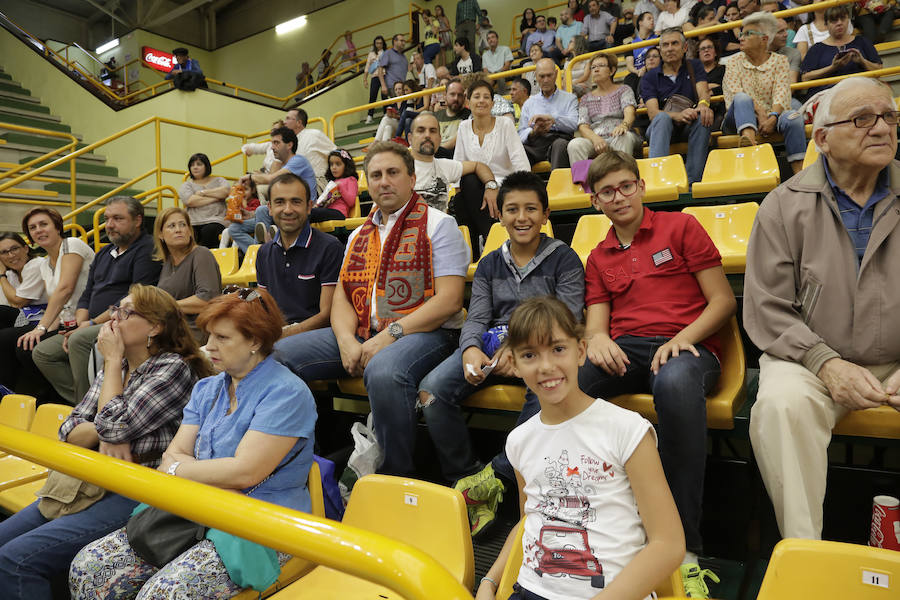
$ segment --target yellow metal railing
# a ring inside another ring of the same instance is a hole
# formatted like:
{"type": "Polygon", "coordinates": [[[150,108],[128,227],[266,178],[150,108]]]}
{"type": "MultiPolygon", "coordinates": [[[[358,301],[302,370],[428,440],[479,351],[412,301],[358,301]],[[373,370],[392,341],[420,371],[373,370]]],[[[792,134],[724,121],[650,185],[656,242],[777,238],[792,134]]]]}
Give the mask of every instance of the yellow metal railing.
{"type": "MultiPolygon", "coordinates": [[[[163,207],[162,203],[164,197],[173,199],[174,205],[178,207],[179,197],[178,193],[173,186],[164,185],[156,187],[138,194],[134,195],[134,199],[140,200],[142,205],[147,205],[155,198],[157,202],[157,210],[161,211],[163,207]]],[[[100,217],[105,211],[105,205],[94,212],[93,217],[93,228],[83,234],[86,241],[92,234],[94,237],[94,248],[96,252],[100,247],[100,232],[105,229],[105,223],[100,224],[100,217]]],[[[115,194],[113,192],[109,192],[97,199],[97,203],[104,201],[115,194]]]]}
{"type": "Polygon", "coordinates": [[[433,558],[414,548],[374,533],[177,477],[71,445],[0,425],[0,449],[34,462],[98,485],[108,490],[222,530],[260,544],[379,584],[410,600],[471,600],[471,593],[433,558]]]}
{"type": "MultiPolygon", "coordinates": [[[[0,122],[0,128],[9,130],[35,134],[52,137],[65,139],[69,142],[58,148],[49,151],[44,154],[15,167],[0,173],[0,192],[11,188],[17,183],[24,180],[20,177],[15,179],[13,183],[4,183],[3,180],[9,178],[18,173],[25,172],[44,160],[76,148],[78,141],[76,137],[69,133],[55,131],[32,127],[0,122]]],[[[70,185],[70,202],[66,203],[60,202],[49,202],[55,205],[67,205],[74,210],[76,201],[76,181],[75,164],[73,161],[69,167],[70,175],[69,181],[70,185]]],[[[45,204],[48,202],[22,200],[0,199],[0,202],[9,203],[45,204]]]]}

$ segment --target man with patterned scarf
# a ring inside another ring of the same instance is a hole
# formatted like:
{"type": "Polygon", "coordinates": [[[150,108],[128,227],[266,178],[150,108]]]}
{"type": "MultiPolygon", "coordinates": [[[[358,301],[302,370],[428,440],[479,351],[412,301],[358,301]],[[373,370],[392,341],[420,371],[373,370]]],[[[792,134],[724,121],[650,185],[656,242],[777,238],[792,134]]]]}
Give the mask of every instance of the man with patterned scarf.
{"type": "Polygon", "coordinates": [[[362,375],[373,412],[375,434],[384,452],[384,462],[379,472],[395,475],[413,475],[418,384],[420,380],[455,350],[463,318],[462,307],[466,271],[470,260],[469,250],[453,218],[430,206],[415,192],[415,163],[407,148],[389,141],[371,145],[364,164],[370,193],[376,207],[363,225],[350,235],[332,305],[331,328],[309,331],[280,340],[274,350],[277,359],[306,381],[362,375]]]}

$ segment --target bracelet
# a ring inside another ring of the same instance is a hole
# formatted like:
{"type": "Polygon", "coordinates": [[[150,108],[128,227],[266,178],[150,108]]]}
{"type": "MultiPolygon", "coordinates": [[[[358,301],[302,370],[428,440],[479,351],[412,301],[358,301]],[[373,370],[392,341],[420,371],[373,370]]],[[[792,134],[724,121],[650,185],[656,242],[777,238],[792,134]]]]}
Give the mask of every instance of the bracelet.
{"type": "Polygon", "coordinates": [[[498,589],[498,585],[496,581],[495,581],[491,578],[487,576],[485,576],[481,578],[479,586],[483,582],[487,581],[491,583],[495,591],[498,589]]]}
{"type": "Polygon", "coordinates": [[[97,324],[91,319],[88,320],[89,326],[93,326],[97,324]]]}
{"type": "Polygon", "coordinates": [[[773,116],[777,119],[780,116],[778,112],[772,111],[770,112],[769,112],[767,116],[773,116]]]}
{"type": "Polygon", "coordinates": [[[707,106],[705,107],[710,107],[710,103],[708,100],[704,99],[700,99],[698,102],[698,106],[700,104],[707,106]]]}

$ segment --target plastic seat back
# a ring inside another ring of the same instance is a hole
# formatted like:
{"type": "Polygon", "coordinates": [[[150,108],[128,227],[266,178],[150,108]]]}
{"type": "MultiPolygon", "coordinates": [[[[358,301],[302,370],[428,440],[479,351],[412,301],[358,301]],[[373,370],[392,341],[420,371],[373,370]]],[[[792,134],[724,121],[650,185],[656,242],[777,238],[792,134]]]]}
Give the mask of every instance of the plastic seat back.
{"type": "Polygon", "coordinates": [[[810,140],[808,144],[807,148],[802,165],[802,168],[806,168],[814,163],[818,160],[819,156],[814,140],[810,140]]]}
{"type": "Polygon", "coordinates": [[[761,144],[756,146],[728,149],[710,150],[701,182],[694,183],[691,195],[695,198],[722,197],[731,197],[735,195],[768,193],[780,183],[780,170],[771,144],[761,144]]]}
{"type": "Polygon", "coordinates": [[[814,598],[818,600],[884,600],[898,597],[900,590],[900,552],[878,548],[830,541],[795,539],[784,539],[774,547],[758,596],[758,600],[792,600],[800,598],[814,598]]]}
{"type": "Polygon", "coordinates": [[[747,247],[749,239],[759,206],[756,202],[749,202],[731,205],[692,207],[684,208],[683,212],[694,216],[706,230],[722,257],[723,266],[726,273],[741,273],[745,272],[747,247]]]}
{"type": "Polygon", "coordinates": [[[584,266],[591,252],[599,243],[605,239],[611,226],[611,222],[608,217],[602,214],[595,214],[591,215],[584,215],[579,218],[570,246],[578,255],[584,266]]]}
{"type": "Polygon", "coordinates": [[[219,267],[221,276],[231,275],[237,271],[239,264],[238,248],[235,245],[230,247],[213,249],[211,251],[219,267]]]}
{"type": "Polygon", "coordinates": [[[581,185],[572,182],[571,169],[567,168],[558,168],[551,172],[547,185],[547,192],[549,200],[549,207],[551,211],[583,209],[591,207],[590,194],[584,191],[581,185]]]}
{"type": "Polygon", "coordinates": [[[474,576],[474,560],[466,507],[461,494],[451,488],[417,480],[383,475],[368,475],[358,480],[354,487],[342,523],[378,533],[418,549],[436,560],[464,585],[471,589],[474,576]]]}
{"type": "Polygon", "coordinates": [[[367,181],[365,171],[360,170],[357,172],[359,176],[358,179],[358,194],[360,195],[368,191],[367,185],[367,181]]]}
{"type": "Polygon", "coordinates": [[[643,202],[648,203],[677,200],[682,193],[687,193],[689,189],[687,175],[683,159],[679,153],[663,157],[637,159],[640,174],[645,183],[645,194],[643,202]]]}
{"type": "Polygon", "coordinates": [[[56,440],[60,426],[73,410],[72,406],[57,404],[43,404],[37,408],[29,432],[56,440]]]}
{"type": "Polygon", "coordinates": [[[256,260],[260,244],[253,244],[248,247],[243,261],[239,269],[235,272],[229,275],[222,275],[222,281],[223,285],[235,284],[248,285],[256,280],[256,260]]]}
{"type": "MultiPolygon", "coordinates": [[[[470,281],[474,276],[477,265],[481,258],[494,250],[498,249],[505,241],[509,239],[508,233],[501,223],[494,223],[491,228],[485,241],[484,247],[478,260],[469,265],[468,278],[470,281]]],[[[542,226],[541,231],[549,237],[553,237],[553,230],[549,219],[546,224],[542,226]]]]}
{"type": "Polygon", "coordinates": [[[36,399],[32,396],[17,394],[8,394],[1,399],[0,404],[0,424],[18,429],[27,431],[30,427],[35,414],[36,399]]]}
{"type": "Polygon", "coordinates": [[[315,459],[311,466],[308,477],[307,485],[311,500],[311,515],[325,518],[324,494],[321,478],[321,471],[315,459]]]}

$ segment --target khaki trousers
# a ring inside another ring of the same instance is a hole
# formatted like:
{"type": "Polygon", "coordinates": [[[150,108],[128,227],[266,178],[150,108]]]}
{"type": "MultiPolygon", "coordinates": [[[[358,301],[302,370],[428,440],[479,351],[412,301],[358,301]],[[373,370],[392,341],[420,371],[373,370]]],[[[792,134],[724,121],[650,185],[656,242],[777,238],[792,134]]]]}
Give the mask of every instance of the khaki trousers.
{"type": "MultiPolygon", "coordinates": [[[[751,442],[767,492],[773,504],[780,532],[783,537],[821,539],[828,461],[826,452],[835,426],[850,410],[834,402],[823,382],[801,364],[783,360],[764,354],[760,359],[759,392],[751,412],[750,431],[751,442]]],[[[863,365],[882,383],[897,369],[900,362],[881,365],[863,365]]]]}

